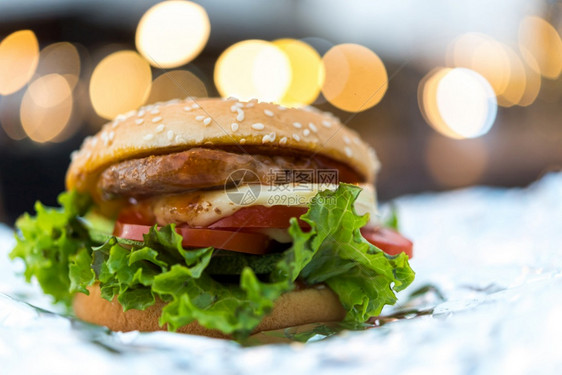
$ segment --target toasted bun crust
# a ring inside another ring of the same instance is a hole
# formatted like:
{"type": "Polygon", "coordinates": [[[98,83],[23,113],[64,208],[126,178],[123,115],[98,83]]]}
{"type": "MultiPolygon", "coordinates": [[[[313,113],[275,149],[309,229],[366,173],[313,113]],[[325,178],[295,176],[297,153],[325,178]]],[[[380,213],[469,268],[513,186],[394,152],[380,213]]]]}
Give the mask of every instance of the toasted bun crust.
{"type": "MultiPolygon", "coordinates": [[[[285,328],[309,323],[339,321],[345,317],[345,311],[336,296],[328,287],[304,289],[287,293],[283,295],[276,301],[272,312],[263,319],[254,332],[258,332],[285,328]]],[[[114,331],[153,331],[164,330],[167,328],[159,326],[158,321],[164,302],[158,299],[155,304],[144,310],[130,310],[123,312],[122,306],[115,300],[110,302],[101,297],[99,285],[89,286],[90,296],[80,293],[75,296],[73,307],[77,317],[85,321],[106,326],[114,331]]],[[[177,332],[220,338],[231,338],[218,330],[212,330],[202,327],[196,321],[180,328],[177,332]]]]}
{"type": "Polygon", "coordinates": [[[233,147],[241,152],[248,150],[265,150],[269,154],[287,150],[325,156],[348,165],[364,177],[367,182],[373,183],[379,165],[373,149],[361,140],[356,132],[348,128],[332,115],[309,107],[304,109],[288,108],[269,103],[242,102],[232,99],[203,98],[170,101],[147,106],[120,116],[104,126],[98,134],[85,140],[80,150],[74,153],[66,178],[66,188],[93,192],[100,173],[110,165],[125,160],[179,151],[199,146],[218,147],[233,147]]]}

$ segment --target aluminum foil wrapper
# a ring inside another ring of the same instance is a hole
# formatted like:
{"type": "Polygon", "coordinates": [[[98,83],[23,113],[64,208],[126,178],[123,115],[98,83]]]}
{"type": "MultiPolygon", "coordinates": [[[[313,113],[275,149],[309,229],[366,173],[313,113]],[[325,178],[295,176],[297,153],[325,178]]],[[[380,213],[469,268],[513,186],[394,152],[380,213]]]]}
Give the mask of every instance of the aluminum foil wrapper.
{"type": "Polygon", "coordinates": [[[417,275],[413,285],[399,295],[399,303],[384,310],[383,314],[360,331],[348,331],[338,324],[311,325],[257,335],[242,343],[165,332],[147,333],[114,333],[104,328],[84,323],[66,315],[43,294],[36,284],[26,284],[20,274],[23,267],[19,261],[10,262],[7,255],[14,243],[12,229],[0,226],[0,374],[130,374],[222,373],[291,374],[373,373],[396,374],[513,374],[562,373],[562,204],[562,173],[548,175],[526,189],[503,189],[479,187],[450,192],[414,195],[396,200],[402,232],[415,242],[415,255],[411,263],[417,275]]]}

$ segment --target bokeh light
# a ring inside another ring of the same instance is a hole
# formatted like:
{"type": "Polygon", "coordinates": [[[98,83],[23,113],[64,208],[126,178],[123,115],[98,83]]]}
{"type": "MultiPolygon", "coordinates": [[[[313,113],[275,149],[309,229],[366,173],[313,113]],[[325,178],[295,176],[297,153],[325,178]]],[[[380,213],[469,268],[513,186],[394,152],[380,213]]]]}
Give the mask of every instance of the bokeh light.
{"type": "Polygon", "coordinates": [[[9,95],[19,90],[28,83],[35,71],[39,60],[39,45],[36,37],[32,30],[21,30],[8,35],[0,44],[0,95],[9,95]]]}
{"type": "Polygon", "coordinates": [[[464,68],[446,68],[433,70],[421,81],[418,91],[418,97],[420,109],[428,124],[442,134],[448,137],[457,139],[477,137],[487,133],[493,124],[497,111],[497,103],[492,87],[482,76],[475,72],[464,68]]]}
{"type": "Polygon", "coordinates": [[[470,69],[482,75],[491,85],[496,95],[501,95],[507,88],[510,82],[511,74],[511,61],[504,45],[492,38],[484,34],[476,33],[466,33],[457,38],[450,46],[448,50],[447,59],[448,65],[452,67],[462,67],[470,69]]]}
{"type": "Polygon", "coordinates": [[[428,169],[434,180],[444,187],[449,188],[453,188],[471,185],[479,181],[486,169],[489,158],[488,150],[481,139],[453,140],[434,134],[428,141],[425,157],[428,169]]]}
{"type": "Polygon", "coordinates": [[[559,34],[553,26],[545,20],[537,16],[529,16],[524,18],[521,22],[519,30],[519,46],[524,59],[530,66],[535,63],[538,65],[539,72],[546,78],[557,79],[562,71],[562,41],[559,34]]]}
{"type": "Polygon", "coordinates": [[[440,133],[450,138],[461,139],[462,137],[451,129],[444,121],[441,116],[437,103],[437,88],[440,81],[452,68],[435,68],[424,77],[421,80],[418,87],[418,105],[421,113],[427,123],[440,133]]]}
{"type": "Polygon", "coordinates": [[[273,42],[273,44],[282,50],[287,56],[290,62],[292,76],[289,86],[280,103],[287,106],[299,106],[313,103],[318,96],[324,80],[324,71],[321,57],[314,48],[302,41],[291,39],[281,39],[273,42]]]}
{"type": "Polygon", "coordinates": [[[333,47],[323,56],[323,60],[325,71],[325,79],[322,89],[322,93],[329,102],[336,107],[349,112],[360,112],[375,106],[383,97],[388,87],[388,76],[382,60],[373,52],[367,48],[356,44],[341,44],[333,47]]]}
{"type": "Polygon", "coordinates": [[[518,103],[519,106],[528,106],[532,104],[536,99],[540,91],[542,84],[541,78],[540,71],[538,64],[532,55],[526,54],[524,67],[525,69],[526,81],[525,90],[523,94],[518,103]]]}
{"type": "Polygon", "coordinates": [[[153,66],[161,68],[171,68],[183,65],[191,61],[202,51],[208,40],[210,32],[210,24],[208,16],[203,7],[190,1],[174,0],[159,3],[150,8],[143,16],[139,22],[136,33],[136,46],[138,50],[153,66]]]}
{"type": "Polygon", "coordinates": [[[80,56],[76,47],[70,43],[66,42],[60,42],[49,45],[41,50],[39,61],[36,72],[36,76],[41,76],[54,73],[61,75],[67,80],[71,88],[74,89],[79,79],[81,69],[80,56]]]}
{"type": "Polygon", "coordinates": [[[152,103],[171,100],[177,98],[183,98],[188,96],[197,97],[206,97],[208,94],[205,84],[195,75],[192,72],[183,70],[174,70],[162,74],[153,81],[150,95],[147,101],[148,103],[152,103]]]}
{"type": "Polygon", "coordinates": [[[290,62],[286,54],[272,43],[261,40],[247,40],[232,45],[220,55],[216,63],[214,73],[214,80],[219,93],[224,97],[235,97],[242,100],[249,100],[255,98],[263,101],[280,102],[285,95],[290,84],[292,75],[290,62]]]}
{"type": "Polygon", "coordinates": [[[118,115],[138,108],[144,103],[149,96],[152,78],[150,66],[140,55],[133,51],[118,51],[104,58],[96,67],[91,75],[89,92],[91,101],[95,111],[100,116],[107,119],[112,119],[118,115]]]}
{"type": "Polygon", "coordinates": [[[27,135],[34,141],[42,143],[53,139],[65,128],[71,116],[73,104],[72,91],[66,79],[62,76],[58,74],[48,74],[32,82],[23,97],[20,112],[21,123],[27,135]]]}
{"type": "Polygon", "coordinates": [[[507,85],[502,93],[497,96],[498,104],[504,107],[510,107],[519,103],[525,93],[527,82],[527,76],[524,64],[514,50],[507,46],[503,47],[509,59],[510,65],[510,78],[507,85]]]}

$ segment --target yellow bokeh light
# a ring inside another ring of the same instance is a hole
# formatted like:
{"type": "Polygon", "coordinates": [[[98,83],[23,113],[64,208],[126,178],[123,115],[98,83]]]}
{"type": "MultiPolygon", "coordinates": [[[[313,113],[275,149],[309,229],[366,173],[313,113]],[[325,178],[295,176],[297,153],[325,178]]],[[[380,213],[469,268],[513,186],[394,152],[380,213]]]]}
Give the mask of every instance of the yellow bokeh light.
{"type": "Polygon", "coordinates": [[[218,91],[224,97],[234,97],[244,100],[256,99],[279,103],[285,95],[290,84],[292,75],[290,61],[282,50],[271,43],[261,40],[247,40],[232,45],[220,55],[216,63],[214,73],[214,80],[218,91]]]}
{"type": "Polygon", "coordinates": [[[273,42],[273,44],[281,49],[287,56],[290,62],[292,75],[291,81],[286,93],[281,100],[281,104],[288,106],[300,106],[313,103],[318,96],[324,80],[324,71],[321,57],[314,48],[302,41],[291,39],[281,39],[273,42]]]}
{"type": "Polygon", "coordinates": [[[539,71],[544,77],[552,79],[557,79],[562,71],[562,41],[559,34],[553,26],[545,20],[537,16],[528,16],[523,19],[520,25],[519,32],[519,44],[523,57],[528,64],[537,63],[539,71]],[[532,57],[534,61],[529,58],[532,57]]]}
{"type": "Polygon", "coordinates": [[[469,185],[477,183],[482,176],[487,166],[489,157],[487,148],[481,139],[457,140],[448,139],[436,134],[434,134],[428,141],[426,152],[426,160],[429,172],[436,181],[443,186],[449,188],[455,188],[469,185]]]}
{"type": "Polygon", "coordinates": [[[32,77],[36,69],[39,58],[39,45],[35,34],[29,30],[21,30],[8,35],[0,44],[0,95],[8,95],[21,89],[32,77]]]}
{"type": "Polygon", "coordinates": [[[422,79],[418,87],[418,105],[423,116],[426,122],[438,132],[451,138],[458,139],[462,139],[463,137],[455,132],[445,123],[440,114],[437,104],[437,88],[440,81],[451,69],[449,68],[435,68],[422,79]]]}
{"type": "Polygon", "coordinates": [[[491,85],[496,95],[501,95],[506,89],[510,82],[511,72],[511,62],[507,51],[503,44],[484,34],[476,33],[466,33],[457,38],[450,46],[448,52],[448,64],[453,67],[462,67],[470,69],[482,75],[491,85]]]}
{"type": "Polygon", "coordinates": [[[150,8],[143,16],[139,22],[136,33],[136,46],[138,50],[153,66],[161,68],[171,68],[183,65],[191,61],[202,51],[208,40],[210,32],[210,24],[208,16],[203,7],[190,1],[173,0],[159,3],[150,8]]]}
{"type": "Polygon", "coordinates": [[[446,69],[434,70],[421,81],[418,91],[418,97],[420,109],[426,120],[434,129],[446,136],[457,139],[478,137],[488,132],[494,122],[497,111],[497,102],[492,87],[482,76],[475,72],[464,68],[446,69]]]}
{"type": "Polygon", "coordinates": [[[532,104],[536,99],[539,93],[542,84],[541,79],[540,72],[538,64],[532,55],[528,54],[525,54],[526,58],[525,59],[526,64],[525,68],[526,76],[526,83],[525,90],[522,96],[517,104],[520,106],[528,106],[532,104]]]}
{"type": "Polygon", "coordinates": [[[112,119],[118,115],[140,107],[146,100],[150,92],[151,82],[152,76],[149,64],[139,55],[135,52],[131,51],[118,51],[104,58],[96,67],[91,76],[89,92],[91,101],[95,111],[100,116],[107,119],[112,119]]]}
{"type": "Polygon", "coordinates": [[[383,97],[388,87],[388,76],[382,60],[373,52],[367,48],[356,44],[342,44],[332,47],[323,57],[323,62],[325,69],[325,79],[322,89],[322,93],[329,102],[336,107],[349,112],[360,112],[375,106],[383,97]]]}
{"type": "Polygon", "coordinates": [[[73,104],[72,91],[66,79],[58,74],[49,74],[32,82],[24,95],[20,109],[20,115],[22,126],[26,133],[33,141],[40,142],[46,142],[51,140],[61,133],[69,121],[72,111],[73,104]]]}
{"type": "Polygon", "coordinates": [[[49,45],[41,50],[39,62],[36,72],[36,76],[41,76],[54,73],[62,75],[68,82],[71,88],[74,88],[78,82],[81,68],[80,61],[80,56],[75,46],[67,42],[60,42],[49,45]]]}
{"type": "Polygon", "coordinates": [[[524,95],[527,83],[527,76],[524,64],[516,53],[511,48],[504,46],[506,52],[509,58],[511,69],[510,79],[505,89],[497,98],[498,104],[504,107],[510,107],[519,103],[524,95]]]}
{"type": "Polygon", "coordinates": [[[189,96],[196,97],[206,97],[208,94],[205,84],[196,76],[191,72],[183,70],[175,70],[162,74],[153,81],[150,95],[147,101],[148,103],[152,103],[171,100],[177,98],[181,98],[189,96]]]}

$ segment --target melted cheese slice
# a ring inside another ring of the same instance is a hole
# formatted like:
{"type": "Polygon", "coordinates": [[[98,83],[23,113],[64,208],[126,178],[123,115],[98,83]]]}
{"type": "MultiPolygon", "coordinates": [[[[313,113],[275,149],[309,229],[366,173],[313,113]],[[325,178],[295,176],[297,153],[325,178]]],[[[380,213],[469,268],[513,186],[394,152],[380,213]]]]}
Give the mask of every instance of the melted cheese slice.
{"type": "MultiPolygon", "coordinates": [[[[338,185],[330,184],[287,184],[285,185],[246,185],[224,190],[202,191],[152,198],[150,203],[152,212],[155,216],[157,223],[161,225],[172,223],[186,223],[190,226],[207,226],[223,218],[231,215],[242,208],[257,205],[269,207],[278,205],[289,206],[307,207],[313,197],[319,192],[327,189],[333,191],[337,189],[338,185]]],[[[371,223],[376,220],[377,213],[376,206],[376,195],[374,187],[369,184],[358,184],[363,189],[355,203],[356,212],[360,215],[369,213],[371,223]]]]}

